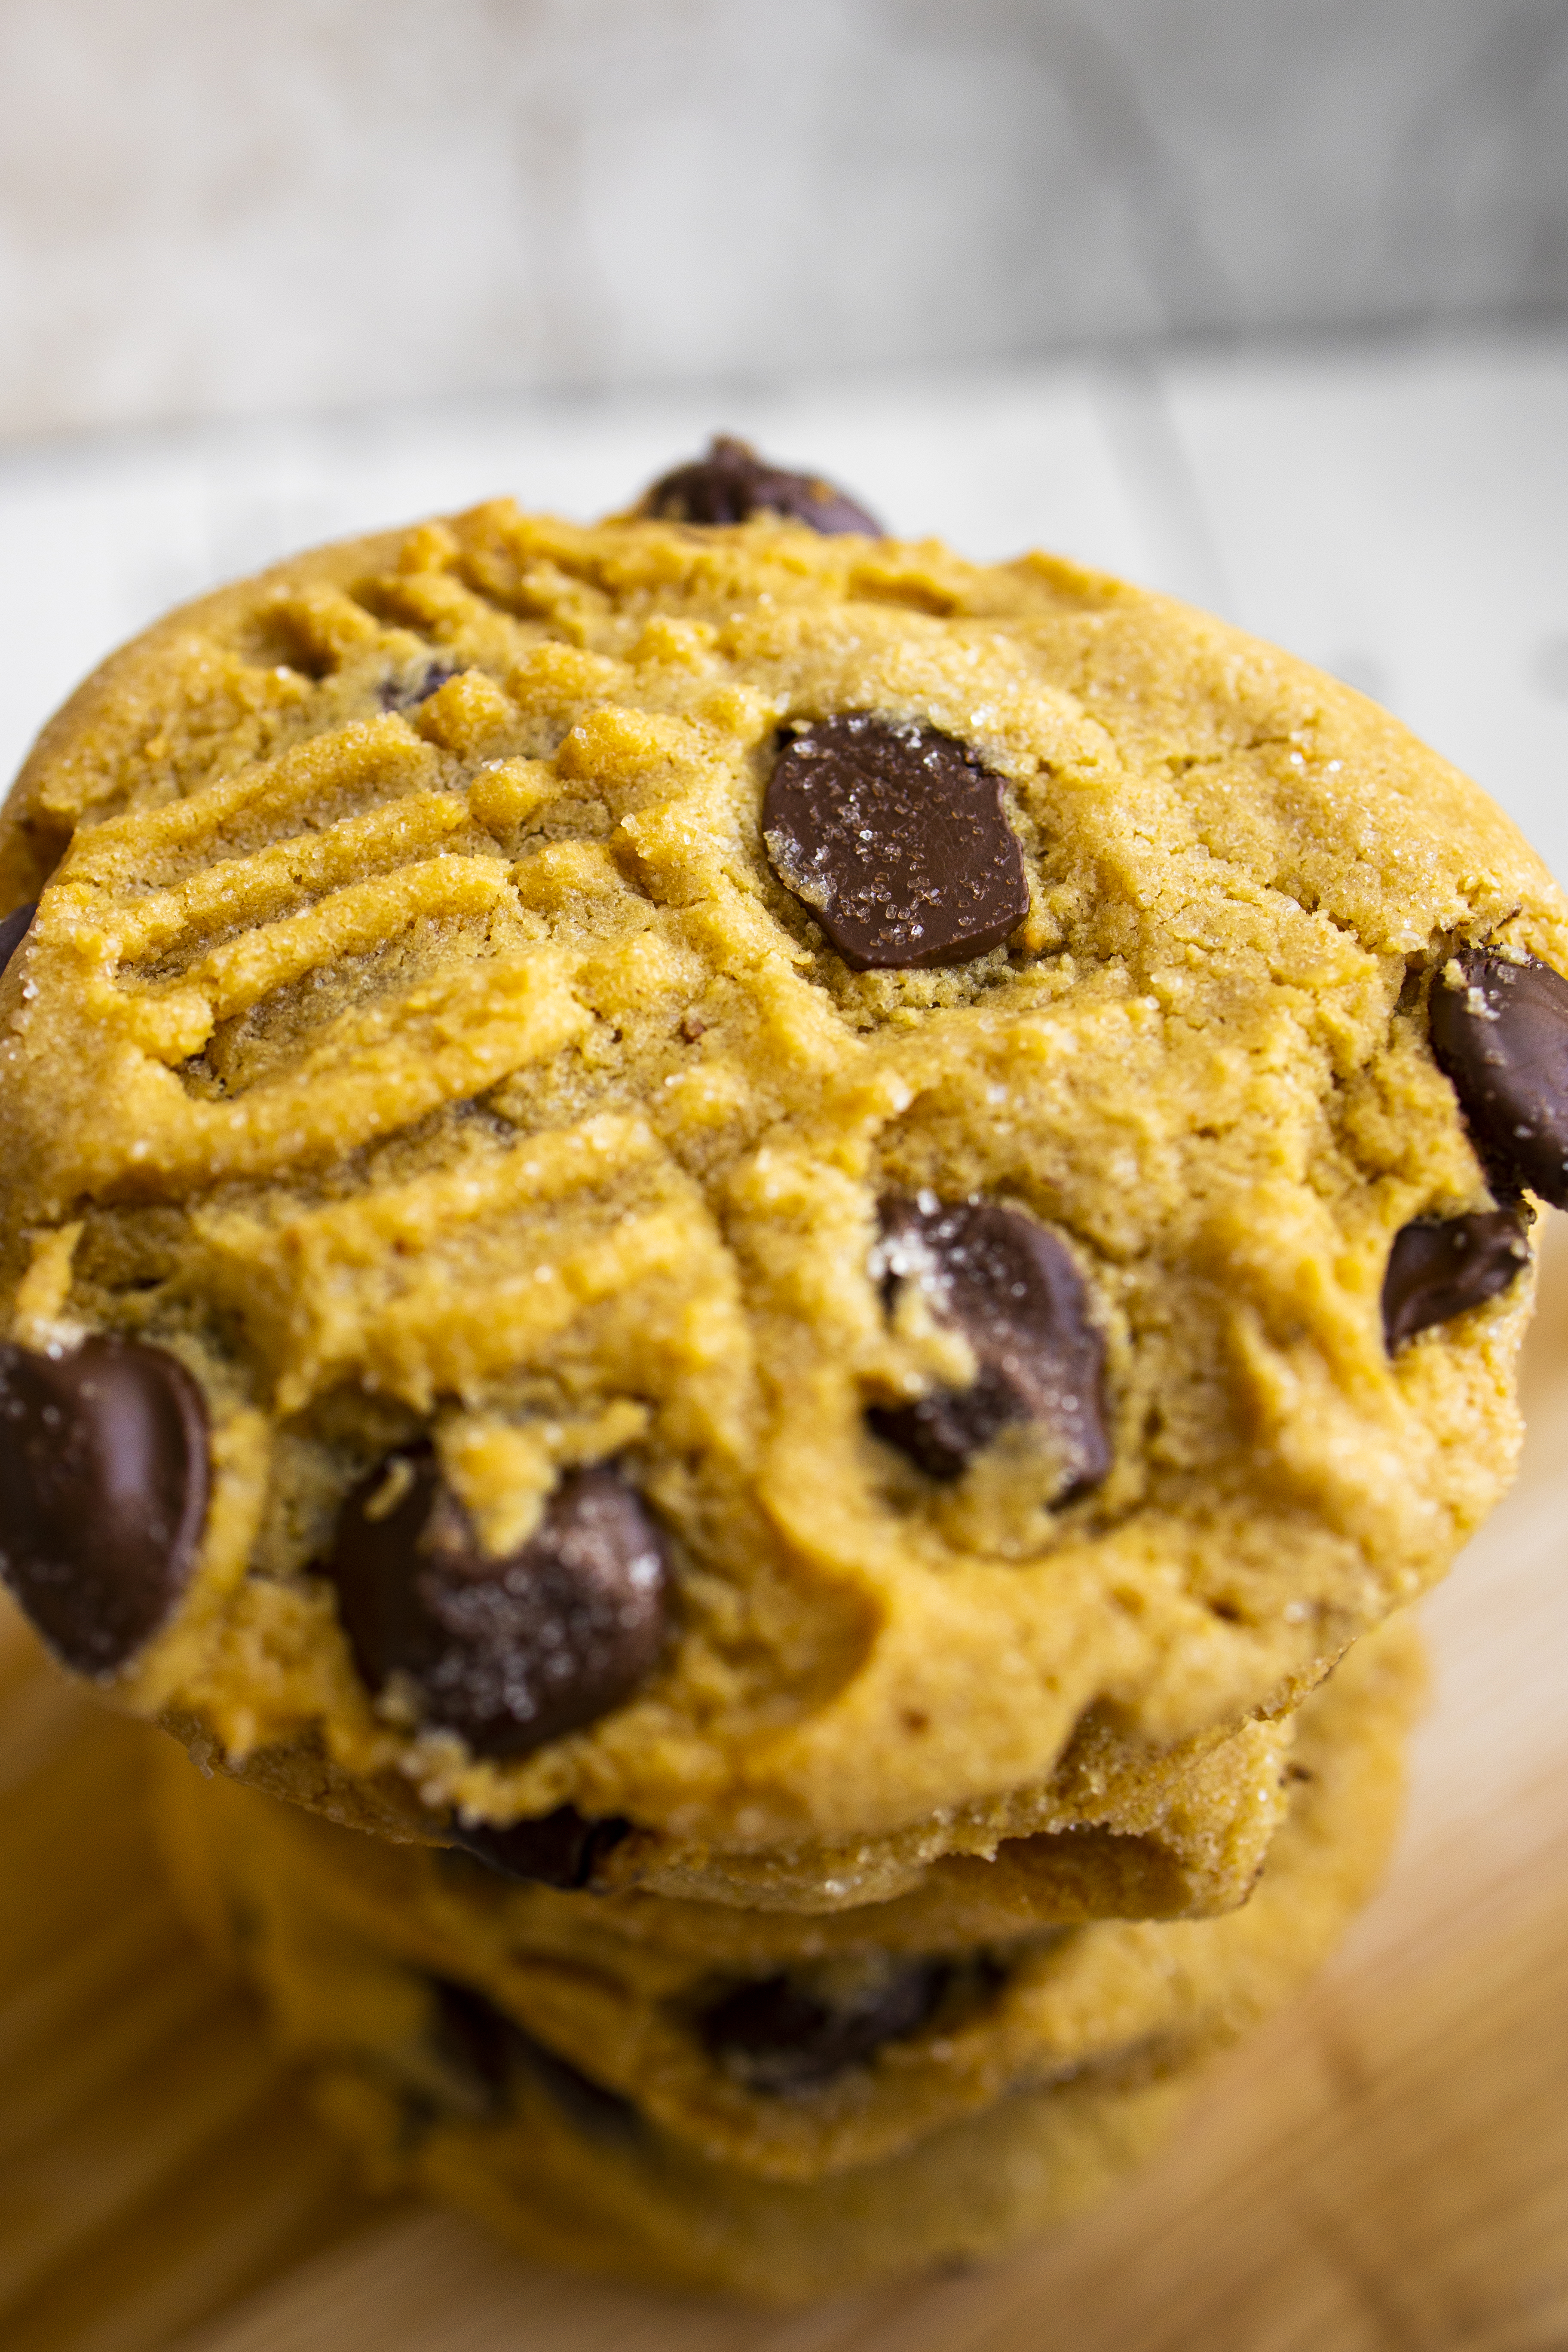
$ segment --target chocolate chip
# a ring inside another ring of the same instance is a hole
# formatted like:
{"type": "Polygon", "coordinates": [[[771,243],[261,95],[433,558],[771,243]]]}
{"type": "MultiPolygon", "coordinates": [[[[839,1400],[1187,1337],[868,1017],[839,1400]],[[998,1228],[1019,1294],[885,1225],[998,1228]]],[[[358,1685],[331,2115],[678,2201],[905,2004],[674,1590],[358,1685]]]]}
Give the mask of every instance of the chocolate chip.
{"type": "Polygon", "coordinates": [[[771,513],[804,522],[822,535],[860,534],[883,536],[877,520],[828,482],[812,475],[778,468],[763,460],[745,442],[728,436],[713,436],[704,458],[677,468],[658,480],[645,496],[644,511],[652,517],[706,525],[735,525],[758,513],[771,513]]]}
{"type": "Polygon", "coordinates": [[[426,670],[422,677],[412,683],[394,678],[384,680],[379,688],[379,699],[384,709],[394,711],[416,707],[429,698],[459,672],[450,664],[437,662],[426,670]]]}
{"type": "Polygon", "coordinates": [[[763,825],[770,861],[785,887],[810,908],[840,956],[854,969],[917,969],[968,961],[1002,944],[1027,912],[1028,893],[1020,845],[1005,817],[1000,783],[962,743],[933,730],[858,713],[832,717],[784,741],[766,791],[763,825]]]}
{"type": "Polygon", "coordinates": [[[0,971],[4,971],[24,939],[37,912],[37,902],[32,902],[16,909],[0,920],[0,971]]]}
{"type": "Polygon", "coordinates": [[[1452,1318],[1510,1288],[1530,1258],[1524,1223],[1517,1207],[1445,1219],[1419,1219],[1406,1225],[1395,1235],[1381,1295],[1386,1342],[1390,1353],[1421,1330],[1452,1318]]]}
{"type": "Polygon", "coordinates": [[[880,1206],[882,1237],[873,1258],[891,1306],[902,1283],[919,1282],[936,1319],[963,1334],[977,1358],[977,1377],[967,1390],[937,1391],[909,1405],[872,1407],[867,1417],[875,1433],[903,1452],[936,1480],[952,1480],[1009,1423],[1033,1422],[1052,1433],[1064,1458],[1065,1475],[1056,1503],[1072,1501],[1101,1481],[1110,1467],[1111,1449],[1105,1419],[1103,1340],[1089,1317],[1085,1285],[1065,1244],[1026,1215],[994,1202],[945,1202],[923,1192],[918,1198],[889,1197],[880,1206]]]}
{"type": "Polygon", "coordinates": [[[1556,1207],[1568,1207],[1568,980],[1533,956],[1519,965],[1487,949],[1465,949],[1455,954],[1466,985],[1450,988],[1440,974],[1431,991],[1429,1019],[1433,1055],[1455,1087],[1481,1158],[1506,1184],[1526,1184],[1556,1207]]]}
{"type": "Polygon", "coordinates": [[[568,1474],[552,1496],[538,1531],[512,1555],[485,1556],[462,1506],[442,1481],[428,1447],[392,1456],[348,1497],[323,1572],[336,1588],[340,1612],[362,1678],[376,1693],[395,1675],[408,1678],[419,1695],[426,1724],[458,1732],[477,1755],[519,1756],[600,1717],[628,1698],[656,1664],[665,1628],[668,1577],[661,1536],[636,1495],[613,1471],[601,1466],[568,1474]]]}
{"type": "Polygon", "coordinates": [[[106,1676],[125,1664],[166,1621],[193,1573],[205,1521],[209,1486],[206,1411],[200,1389],[176,1359],[161,1349],[113,1337],[95,1337],[58,1356],[0,1344],[0,1575],[62,1661],[80,1674],[106,1676]]]}
{"type": "Polygon", "coordinates": [[[705,2010],[697,2020],[699,2035],[708,2053],[750,2090],[773,2095],[810,2090],[868,2058],[884,2043],[910,2036],[927,2021],[946,1991],[954,1973],[950,1963],[925,1958],[888,1965],[831,1995],[819,1981],[809,1985],[787,1974],[741,1985],[705,2010]]]}
{"type": "Polygon", "coordinates": [[[600,1862],[631,1832],[632,1823],[617,1817],[589,1821],[570,1805],[563,1805],[547,1815],[500,1828],[482,1823],[468,1827],[454,1821],[449,1831],[457,1844],[494,1872],[509,1879],[577,1891],[592,1884],[600,1862]]]}

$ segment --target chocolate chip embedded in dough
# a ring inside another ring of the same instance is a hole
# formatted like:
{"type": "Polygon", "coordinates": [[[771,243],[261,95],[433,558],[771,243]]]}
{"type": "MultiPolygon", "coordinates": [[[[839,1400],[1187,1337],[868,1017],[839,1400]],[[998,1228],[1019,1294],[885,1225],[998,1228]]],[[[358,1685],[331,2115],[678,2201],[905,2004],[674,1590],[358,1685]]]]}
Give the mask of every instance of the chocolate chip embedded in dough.
{"type": "Polygon", "coordinates": [[[1444,1219],[1417,1219],[1396,1234],[1390,1255],[1382,1297],[1386,1344],[1391,1354],[1422,1329],[1449,1320],[1508,1289],[1530,1260],[1522,1216],[1514,1208],[1444,1219]]]}
{"type": "Polygon", "coordinates": [[[700,2036],[710,2055],[750,2090],[773,2095],[809,2091],[869,2057],[884,2043],[914,2034],[932,2014],[953,1977],[951,1963],[918,1958],[887,1967],[836,1998],[787,1974],[739,1986],[703,2011],[697,2021],[700,2036]]]}
{"type": "Polygon", "coordinates": [[[629,1699],[657,1662],[666,1624],[668,1574],[661,1534],[631,1488],[605,1466],[570,1473],[554,1491],[537,1532],[515,1552],[500,1559],[486,1556],[459,1502],[443,1482],[428,1447],[394,1456],[350,1495],[321,1571],[335,1586],[342,1619],[363,1680],[376,1694],[396,1675],[413,1683],[426,1725],[455,1731],[480,1756],[519,1756],[598,1717],[629,1699]]]}
{"type": "Polygon", "coordinates": [[[0,1575],[57,1654],[79,1674],[105,1676],[125,1664],[164,1623],[191,1580],[205,1523],[209,1488],[206,1411],[200,1389],[180,1362],[163,1349],[117,1337],[94,1337],[59,1356],[0,1344],[0,1575]]]}
{"type": "Polygon", "coordinates": [[[672,470],[653,485],[644,499],[644,511],[654,518],[707,525],[738,524],[761,512],[804,522],[822,535],[861,534],[882,537],[882,527],[874,517],[829,483],[816,476],[775,467],[758,457],[746,443],[731,436],[713,436],[705,457],[672,470]]]}
{"type": "Polygon", "coordinates": [[[632,1823],[618,1817],[589,1820],[567,1804],[544,1816],[518,1822],[506,1827],[453,1822],[449,1832],[457,1845],[497,1874],[520,1882],[536,1883],[564,1890],[579,1890],[592,1885],[602,1860],[631,1832],[632,1823]]]}
{"type": "Polygon", "coordinates": [[[866,714],[843,714],[824,720],[783,741],[764,798],[763,831],[770,861],[784,885],[813,911],[835,949],[853,969],[919,969],[969,961],[1003,943],[1027,912],[1028,892],[1020,845],[1006,819],[1000,783],[961,742],[927,728],[887,722],[866,714]]]}
{"type": "Polygon", "coordinates": [[[977,1359],[977,1378],[967,1390],[936,1391],[906,1406],[871,1408],[867,1417],[875,1433],[905,1453],[933,1478],[951,1481],[1008,1423],[1030,1421],[1051,1432],[1064,1459],[1064,1477],[1054,1502],[1066,1504],[1102,1481],[1112,1463],[1104,1395],[1104,1342],[1091,1319],[1083,1279],[1064,1244],[1027,1216],[995,1202],[945,1202],[923,1193],[917,1198],[892,1197],[881,1203],[882,1237],[875,1259],[890,1303],[903,1283],[919,1282],[937,1319],[962,1333],[977,1359]]]}
{"type": "Polygon", "coordinates": [[[1568,1207],[1568,980],[1535,957],[1517,965],[1489,949],[1465,949],[1455,954],[1465,985],[1454,989],[1439,974],[1430,994],[1429,1017],[1433,1054],[1455,1087],[1482,1159],[1504,1180],[1527,1185],[1556,1207],[1568,1207]]]}
{"type": "Polygon", "coordinates": [[[37,902],[32,902],[17,908],[0,920],[0,973],[4,971],[24,939],[37,910],[37,902]]]}
{"type": "Polygon", "coordinates": [[[390,678],[384,680],[378,691],[378,697],[384,710],[399,711],[415,707],[427,699],[459,673],[451,664],[437,661],[426,668],[421,677],[414,680],[390,678]]]}

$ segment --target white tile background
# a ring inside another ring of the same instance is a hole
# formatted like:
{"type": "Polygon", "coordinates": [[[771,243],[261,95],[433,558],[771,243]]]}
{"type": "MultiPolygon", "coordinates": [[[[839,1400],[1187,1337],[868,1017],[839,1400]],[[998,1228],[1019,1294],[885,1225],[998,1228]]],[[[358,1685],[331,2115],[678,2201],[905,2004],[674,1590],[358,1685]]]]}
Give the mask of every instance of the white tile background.
{"type": "Polygon", "coordinates": [[[530,504],[584,517],[616,507],[719,425],[752,435],[767,451],[835,474],[902,531],[935,530],[980,558],[1044,544],[1205,604],[1370,690],[1493,792],[1568,880],[1568,336],[1286,356],[1107,361],[939,377],[904,374],[769,396],[683,391],[597,399],[449,403],[331,420],[247,424],[0,452],[0,767],[9,773],[48,710],[110,647],[174,602],[311,541],[510,491],[530,504]]]}

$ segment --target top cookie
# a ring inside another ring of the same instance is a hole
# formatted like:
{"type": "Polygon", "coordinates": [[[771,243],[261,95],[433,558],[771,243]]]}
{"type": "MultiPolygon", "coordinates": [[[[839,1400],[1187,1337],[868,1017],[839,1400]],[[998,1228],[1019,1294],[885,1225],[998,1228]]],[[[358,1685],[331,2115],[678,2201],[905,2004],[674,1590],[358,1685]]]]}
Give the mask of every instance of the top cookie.
{"type": "Polygon", "coordinates": [[[10,1582],[65,1660],[210,1745],[316,1758],[328,1781],[497,1822],[572,1805],[731,1850],[884,1830],[1047,1775],[1087,1709],[1122,1737],[1162,1745],[1288,1701],[1354,1637],[1437,1577],[1507,1480],[1518,1442],[1511,1367],[1528,1303],[1528,1194],[1568,1188],[1568,907],[1515,831],[1478,790],[1349,689],[1206,617],[1043,555],[998,567],[785,514],[782,491],[738,523],[633,514],[588,530],[499,505],[310,555],[181,611],[106,665],[44,732],[4,813],[0,905],[43,894],[0,985],[8,1343],[0,1355],[0,1546],[10,1582]]]}

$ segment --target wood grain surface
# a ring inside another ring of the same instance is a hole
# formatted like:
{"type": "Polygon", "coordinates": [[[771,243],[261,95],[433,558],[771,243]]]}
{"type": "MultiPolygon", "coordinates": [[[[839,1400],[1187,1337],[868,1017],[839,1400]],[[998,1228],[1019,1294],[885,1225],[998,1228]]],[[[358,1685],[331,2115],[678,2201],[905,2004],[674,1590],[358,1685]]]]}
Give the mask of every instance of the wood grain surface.
{"type": "Polygon", "coordinates": [[[0,2337],[6,2352],[1557,2352],[1568,2342],[1568,1234],[1552,1232],[1526,1374],[1530,1441],[1521,1482],[1426,1612],[1439,1660],[1438,1698],[1419,1742],[1409,1826],[1387,1887],[1312,1993],[1218,2068],[1182,2137],[1138,2181],[1070,2232],[970,2274],[780,2316],[610,2289],[520,2263],[456,2219],[363,2199],[265,2053],[251,2013],[195,1953],[162,1893],[139,1808],[138,1780],[151,1734],[97,1711],[62,1684],[13,1617],[0,1622],[0,2337]]]}

